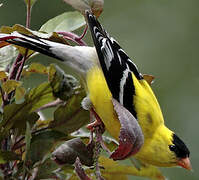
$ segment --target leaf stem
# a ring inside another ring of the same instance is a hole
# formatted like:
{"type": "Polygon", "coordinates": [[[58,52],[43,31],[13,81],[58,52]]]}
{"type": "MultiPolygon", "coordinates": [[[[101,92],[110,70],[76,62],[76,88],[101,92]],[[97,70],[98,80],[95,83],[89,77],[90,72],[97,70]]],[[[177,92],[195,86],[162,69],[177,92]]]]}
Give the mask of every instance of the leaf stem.
{"type": "Polygon", "coordinates": [[[42,106],[35,111],[36,112],[38,112],[44,109],[52,107],[56,107],[56,106],[64,103],[64,101],[63,101],[58,98],[57,100],[56,98],[56,100],[42,106]]]}
{"type": "Polygon", "coordinates": [[[88,29],[88,25],[86,25],[84,30],[81,36],[78,36],[80,37],[75,39],[77,40],[82,40],[86,34],[88,29]]]}
{"type": "Polygon", "coordinates": [[[82,35],[80,36],[76,35],[75,33],[69,32],[57,32],[58,34],[63,35],[63,37],[72,41],[76,43],[81,46],[87,46],[86,41],[85,43],[82,39],[85,35],[87,31],[87,29],[86,27],[82,35]]]}
{"type": "Polygon", "coordinates": [[[26,23],[26,27],[29,28],[30,28],[31,16],[31,12],[32,8],[31,4],[31,0],[28,0],[27,6],[27,10],[26,23]]]}

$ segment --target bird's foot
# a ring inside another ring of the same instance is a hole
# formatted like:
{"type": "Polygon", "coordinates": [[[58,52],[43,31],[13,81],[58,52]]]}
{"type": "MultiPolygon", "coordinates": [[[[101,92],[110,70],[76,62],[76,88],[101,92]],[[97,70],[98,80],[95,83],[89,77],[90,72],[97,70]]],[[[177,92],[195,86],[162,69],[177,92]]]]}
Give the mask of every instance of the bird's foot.
{"type": "Polygon", "coordinates": [[[101,119],[95,111],[93,107],[90,109],[90,115],[92,120],[93,118],[92,119],[93,115],[95,117],[95,121],[90,123],[90,124],[87,125],[87,128],[92,132],[94,132],[96,128],[97,128],[100,133],[103,134],[105,130],[105,126],[101,119]]]}

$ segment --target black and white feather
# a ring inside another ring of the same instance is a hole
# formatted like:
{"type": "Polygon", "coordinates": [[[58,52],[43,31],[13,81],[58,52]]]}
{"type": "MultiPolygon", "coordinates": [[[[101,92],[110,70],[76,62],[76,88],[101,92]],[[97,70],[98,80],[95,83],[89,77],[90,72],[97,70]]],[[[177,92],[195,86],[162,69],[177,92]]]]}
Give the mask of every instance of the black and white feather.
{"type": "Polygon", "coordinates": [[[87,46],[71,46],[51,41],[44,38],[39,37],[31,35],[31,36],[23,34],[17,32],[13,32],[11,35],[7,34],[0,34],[0,40],[3,38],[11,36],[17,38],[12,38],[7,40],[9,43],[24,47],[32,50],[46,55],[57,59],[61,61],[65,64],[72,69],[74,69],[77,74],[85,77],[88,70],[98,62],[98,59],[95,48],[87,46]]]}
{"type": "Polygon", "coordinates": [[[130,59],[117,42],[111,37],[109,35],[103,28],[97,20],[95,16],[91,13],[88,10],[86,13],[91,33],[96,49],[100,63],[106,80],[113,97],[114,98],[118,101],[126,108],[136,117],[136,113],[133,106],[133,97],[135,93],[135,90],[132,77],[132,72],[136,77],[138,80],[143,79],[143,78],[142,74],[138,72],[138,70],[136,66],[130,59]]]}

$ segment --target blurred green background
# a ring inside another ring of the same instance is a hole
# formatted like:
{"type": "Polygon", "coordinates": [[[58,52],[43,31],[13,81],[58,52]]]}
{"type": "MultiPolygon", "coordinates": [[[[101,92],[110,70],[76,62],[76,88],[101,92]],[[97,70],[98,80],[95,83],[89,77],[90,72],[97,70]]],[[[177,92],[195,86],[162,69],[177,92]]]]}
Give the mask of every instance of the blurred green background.
{"type": "MultiPolygon", "coordinates": [[[[191,152],[191,160],[194,172],[190,172],[180,168],[162,168],[163,173],[171,180],[199,180],[199,174],[197,161],[199,161],[199,98],[198,94],[199,90],[199,27],[199,0],[193,0],[128,0],[124,1],[109,0],[105,0],[104,11],[99,20],[107,30],[121,45],[138,66],[141,72],[154,75],[156,77],[155,82],[152,86],[155,92],[160,104],[165,118],[165,122],[168,127],[173,130],[185,141],[191,152]]],[[[32,15],[31,29],[36,30],[49,19],[61,13],[73,9],[60,0],[53,1],[45,0],[38,0],[38,2],[34,5],[32,15]]],[[[4,5],[0,9],[0,26],[4,25],[25,24],[25,6],[23,0],[1,0],[4,5]]],[[[40,55],[36,57],[36,61],[50,61],[45,57],[40,55]]],[[[134,177],[130,179],[138,180],[139,178],[134,177]]]]}

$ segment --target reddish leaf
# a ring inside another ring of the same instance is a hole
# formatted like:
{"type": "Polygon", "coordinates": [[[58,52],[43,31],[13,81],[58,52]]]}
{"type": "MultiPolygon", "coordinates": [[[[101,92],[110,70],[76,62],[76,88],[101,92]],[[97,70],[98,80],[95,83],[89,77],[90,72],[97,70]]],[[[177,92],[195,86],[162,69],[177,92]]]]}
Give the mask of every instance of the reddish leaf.
{"type": "Polygon", "coordinates": [[[121,126],[119,138],[119,147],[112,153],[110,158],[111,158],[114,160],[121,160],[126,158],[137,153],[140,149],[143,144],[144,140],[144,135],[143,137],[142,131],[137,121],[133,115],[116,100],[114,99],[112,99],[113,104],[115,112],[117,113],[121,126]]]}

